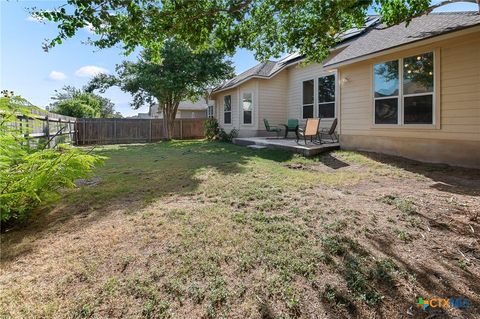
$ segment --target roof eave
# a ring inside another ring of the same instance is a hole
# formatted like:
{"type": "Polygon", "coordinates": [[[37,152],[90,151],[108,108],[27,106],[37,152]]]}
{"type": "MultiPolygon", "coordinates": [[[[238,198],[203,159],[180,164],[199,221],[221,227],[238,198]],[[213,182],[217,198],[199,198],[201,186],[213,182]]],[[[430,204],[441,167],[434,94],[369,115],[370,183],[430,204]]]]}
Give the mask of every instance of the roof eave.
{"type": "Polygon", "coordinates": [[[231,86],[219,89],[220,90],[214,90],[211,95],[214,95],[223,91],[233,89],[239,86],[244,83],[253,79],[270,79],[272,78],[285,69],[290,66],[300,63],[304,58],[303,58],[296,61],[294,62],[283,66],[279,69],[270,75],[269,76],[265,76],[255,75],[248,77],[241,81],[231,86]]]}

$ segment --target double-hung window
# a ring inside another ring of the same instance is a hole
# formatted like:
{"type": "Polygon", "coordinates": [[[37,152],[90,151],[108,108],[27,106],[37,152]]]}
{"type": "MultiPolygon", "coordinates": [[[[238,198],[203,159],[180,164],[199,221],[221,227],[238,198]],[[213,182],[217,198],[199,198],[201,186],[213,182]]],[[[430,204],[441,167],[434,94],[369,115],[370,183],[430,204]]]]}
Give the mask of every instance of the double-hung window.
{"type": "Polygon", "coordinates": [[[433,124],[434,104],[434,56],[433,52],[426,53],[391,61],[381,63],[374,65],[374,124],[400,124],[404,125],[413,124],[433,124]]]}
{"type": "Polygon", "coordinates": [[[243,120],[243,124],[252,124],[253,122],[253,94],[250,92],[244,92],[242,96],[242,102],[243,120]]]}
{"type": "Polygon", "coordinates": [[[214,115],[214,106],[211,104],[210,103],[207,107],[207,118],[212,118],[214,115]]]}
{"type": "Polygon", "coordinates": [[[231,107],[231,95],[227,95],[225,96],[224,97],[224,124],[231,124],[232,117],[231,112],[232,112],[231,107]]]}
{"type": "Polygon", "coordinates": [[[318,78],[318,117],[323,118],[335,118],[335,74],[325,76],[318,78]]]}
{"type": "Polygon", "coordinates": [[[313,79],[311,80],[303,81],[302,85],[303,91],[302,109],[303,119],[312,118],[314,117],[314,81],[313,79]]]}

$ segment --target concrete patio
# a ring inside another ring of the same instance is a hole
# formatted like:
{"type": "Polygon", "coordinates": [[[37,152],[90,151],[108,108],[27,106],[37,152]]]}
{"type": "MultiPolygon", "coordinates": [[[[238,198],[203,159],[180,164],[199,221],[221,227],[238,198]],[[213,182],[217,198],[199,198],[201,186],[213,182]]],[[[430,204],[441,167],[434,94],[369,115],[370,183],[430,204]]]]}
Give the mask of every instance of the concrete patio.
{"type": "Polygon", "coordinates": [[[269,137],[251,137],[247,138],[237,138],[233,139],[233,144],[240,145],[255,148],[266,148],[279,149],[297,153],[301,154],[308,157],[333,150],[339,149],[340,147],[339,143],[331,143],[326,142],[322,144],[314,143],[307,141],[306,146],[303,140],[301,140],[297,143],[296,139],[269,137]]]}

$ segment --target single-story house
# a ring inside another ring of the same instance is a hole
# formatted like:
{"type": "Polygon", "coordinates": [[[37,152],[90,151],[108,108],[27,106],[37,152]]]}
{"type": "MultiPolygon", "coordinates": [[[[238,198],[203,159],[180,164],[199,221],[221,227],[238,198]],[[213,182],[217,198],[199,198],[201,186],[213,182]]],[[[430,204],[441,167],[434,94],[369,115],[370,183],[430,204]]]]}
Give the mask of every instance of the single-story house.
{"type": "Polygon", "coordinates": [[[329,127],[335,117],[339,120],[338,130],[341,148],[380,152],[430,162],[438,162],[471,167],[480,167],[480,14],[473,12],[449,12],[445,13],[433,13],[415,18],[407,25],[403,23],[389,27],[384,26],[377,16],[369,17],[364,28],[352,30],[343,35],[339,43],[323,63],[303,63],[304,58],[298,54],[292,54],[277,62],[269,61],[261,63],[224,83],[213,92],[215,102],[214,115],[225,130],[236,128],[242,137],[267,135],[262,119],[267,119],[272,126],[284,123],[290,118],[300,119],[302,126],[306,118],[321,117],[321,127],[329,127]]]}

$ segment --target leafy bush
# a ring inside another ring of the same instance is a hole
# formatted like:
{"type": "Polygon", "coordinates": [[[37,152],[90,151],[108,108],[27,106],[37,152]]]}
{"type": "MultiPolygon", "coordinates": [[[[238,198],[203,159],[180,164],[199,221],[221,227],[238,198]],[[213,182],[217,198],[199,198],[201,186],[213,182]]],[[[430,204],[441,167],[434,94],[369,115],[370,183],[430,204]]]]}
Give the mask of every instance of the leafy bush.
{"type": "Polygon", "coordinates": [[[210,118],[206,120],[204,124],[204,129],[205,137],[209,140],[213,140],[218,138],[219,132],[219,125],[217,119],[213,118],[210,118]]]}
{"type": "Polygon", "coordinates": [[[238,136],[238,132],[235,128],[233,129],[228,133],[222,128],[220,128],[219,133],[219,140],[223,142],[231,143],[233,139],[237,137],[238,136]]]}
{"type": "Polygon", "coordinates": [[[35,146],[30,146],[29,142],[19,130],[15,124],[18,115],[29,116],[31,105],[25,100],[19,97],[0,97],[0,218],[3,229],[6,223],[11,223],[24,219],[30,211],[46,199],[58,193],[61,188],[75,186],[74,181],[79,178],[84,178],[92,171],[95,165],[103,161],[101,157],[95,156],[65,144],[60,144],[53,148],[47,148],[48,143],[39,143],[35,146]]]}

